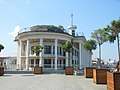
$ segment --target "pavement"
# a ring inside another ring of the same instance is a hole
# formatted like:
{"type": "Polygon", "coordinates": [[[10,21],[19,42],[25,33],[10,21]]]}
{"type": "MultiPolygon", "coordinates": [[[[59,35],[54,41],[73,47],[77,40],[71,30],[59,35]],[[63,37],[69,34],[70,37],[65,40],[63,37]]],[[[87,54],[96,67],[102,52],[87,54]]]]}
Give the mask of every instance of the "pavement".
{"type": "Polygon", "coordinates": [[[84,76],[83,75],[79,76],[72,75],[58,74],[53,73],[49,74],[45,73],[47,74],[35,75],[31,73],[27,73],[29,74],[5,74],[4,76],[0,76],[0,90],[107,90],[107,85],[101,84],[97,84],[93,83],[93,79],[88,78],[84,78],[84,76]]]}

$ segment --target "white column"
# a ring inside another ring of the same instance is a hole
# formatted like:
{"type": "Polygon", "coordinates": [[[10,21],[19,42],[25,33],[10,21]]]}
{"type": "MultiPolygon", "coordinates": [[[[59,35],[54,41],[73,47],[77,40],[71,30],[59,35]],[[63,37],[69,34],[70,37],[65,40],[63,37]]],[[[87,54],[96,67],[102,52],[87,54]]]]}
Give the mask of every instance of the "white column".
{"type": "Polygon", "coordinates": [[[55,39],[55,70],[57,70],[57,41],[59,40],[55,39]]]}
{"type": "Polygon", "coordinates": [[[82,45],[83,51],[83,69],[86,65],[86,61],[85,56],[85,50],[83,46],[82,45]]]}
{"type": "Polygon", "coordinates": [[[82,45],[79,41],[79,61],[80,69],[82,69],[82,45]]]}
{"type": "MultiPolygon", "coordinates": [[[[42,67],[43,66],[42,63],[42,56],[43,52],[40,52],[40,53],[39,66],[42,67]]],[[[40,38],[40,46],[43,46],[43,40],[44,39],[40,38]]]]}
{"type": "Polygon", "coordinates": [[[61,67],[63,70],[63,58],[61,61],[61,67]]]}
{"type": "Polygon", "coordinates": [[[58,55],[60,55],[60,49],[58,45],[58,55]]]}
{"type": "Polygon", "coordinates": [[[22,48],[21,52],[21,56],[24,56],[24,45],[22,41],[22,46],[21,50],[22,48]]]}
{"type": "Polygon", "coordinates": [[[19,52],[19,69],[22,69],[22,58],[21,60],[22,52],[22,41],[20,39],[20,43],[19,52]]]}
{"type": "Polygon", "coordinates": [[[36,59],[34,59],[34,68],[36,65],[36,59]]]}
{"type": "Polygon", "coordinates": [[[61,54],[63,57],[63,48],[61,48],[61,54]]]}
{"type": "Polygon", "coordinates": [[[66,67],[68,67],[68,52],[66,52],[66,67]]]}
{"type": "Polygon", "coordinates": [[[70,52],[70,66],[72,66],[72,52],[70,52]]]}
{"type": "Polygon", "coordinates": [[[32,54],[31,49],[31,45],[28,47],[30,47],[29,50],[30,50],[29,55],[31,56],[32,55],[31,52],[32,54]]]}
{"type": "Polygon", "coordinates": [[[84,66],[86,67],[88,64],[88,62],[86,62],[86,56],[87,58],[86,53],[86,49],[84,47],[84,66]]]}
{"type": "Polygon", "coordinates": [[[60,68],[60,59],[58,59],[58,68],[60,68]]]}
{"type": "Polygon", "coordinates": [[[19,69],[19,65],[20,53],[19,55],[20,51],[20,43],[18,41],[17,53],[17,69],[19,69]]]}
{"type": "Polygon", "coordinates": [[[82,44],[82,53],[81,51],[82,57],[82,62],[81,60],[82,64],[81,62],[82,68],[84,68],[84,49],[82,44]]]}
{"type": "Polygon", "coordinates": [[[84,65],[84,51],[82,43],[81,46],[82,50],[81,48],[82,52],[81,50],[82,57],[81,62],[82,69],[84,65]]]}
{"type": "Polygon", "coordinates": [[[42,66],[44,69],[44,58],[42,61],[42,66]]]}
{"type": "Polygon", "coordinates": [[[51,55],[53,55],[53,45],[51,45],[51,55]]]}
{"type": "Polygon", "coordinates": [[[85,51],[82,45],[82,57],[83,55],[82,60],[83,60],[82,63],[82,67],[83,65],[82,69],[84,66],[84,61],[85,63],[84,59],[85,61],[84,56],[85,51]]]}
{"type": "Polygon", "coordinates": [[[53,68],[53,59],[51,59],[51,68],[53,68]]]}
{"type": "Polygon", "coordinates": [[[29,70],[29,40],[27,40],[26,53],[26,70],[29,70]]]}

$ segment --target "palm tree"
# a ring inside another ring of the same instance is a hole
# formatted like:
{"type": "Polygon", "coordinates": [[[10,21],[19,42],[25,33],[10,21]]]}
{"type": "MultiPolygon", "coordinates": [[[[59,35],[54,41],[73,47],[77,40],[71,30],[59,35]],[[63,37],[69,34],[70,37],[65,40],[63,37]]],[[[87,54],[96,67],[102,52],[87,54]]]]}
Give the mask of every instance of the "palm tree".
{"type": "Polygon", "coordinates": [[[100,64],[99,62],[100,66],[101,69],[101,46],[104,42],[108,41],[108,36],[107,31],[104,30],[106,29],[97,29],[99,30],[95,30],[95,32],[91,34],[93,35],[91,37],[95,39],[99,47],[99,60],[100,64]]]}
{"type": "Polygon", "coordinates": [[[0,53],[3,48],[4,50],[4,47],[1,43],[0,46],[0,53]]]}
{"type": "Polygon", "coordinates": [[[32,47],[32,53],[40,54],[38,53],[42,52],[43,47],[39,45],[36,45],[36,47],[35,45],[33,49],[32,47]]]}
{"type": "MultiPolygon", "coordinates": [[[[88,50],[88,52],[89,50],[92,55],[92,50],[95,50],[97,47],[96,41],[91,39],[89,41],[88,39],[84,45],[84,48],[88,50]]],[[[90,65],[90,59],[89,61],[89,67],[90,65]]]]}
{"type": "Polygon", "coordinates": [[[110,43],[113,42],[114,44],[114,42],[117,38],[117,42],[118,52],[119,62],[120,64],[120,49],[119,42],[120,44],[119,40],[120,26],[120,19],[118,20],[114,20],[110,23],[112,24],[106,28],[106,32],[107,30],[109,34],[110,32],[109,39],[110,43]]]}
{"type": "MultiPolygon", "coordinates": [[[[68,61],[68,55],[72,50],[72,43],[71,42],[67,42],[63,45],[62,46],[63,49],[66,53],[66,60],[68,61]]],[[[66,64],[67,67],[69,64],[70,66],[69,62],[67,66],[67,63],[66,64]]]]}
{"type": "MultiPolygon", "coordinates": [[[[36,47],[35,45],[33,49],[32,47],[32,53],[36,53],[36,56],[40,54],[42,52],[43,48],[42,46],[38,45],[36,45],[36,47]]],[[[41,57],[43,55],[40,55],[40,59],[41,57]]],[[[40,62],[39,61],[39,63],[40,63],[40,62]]]]}

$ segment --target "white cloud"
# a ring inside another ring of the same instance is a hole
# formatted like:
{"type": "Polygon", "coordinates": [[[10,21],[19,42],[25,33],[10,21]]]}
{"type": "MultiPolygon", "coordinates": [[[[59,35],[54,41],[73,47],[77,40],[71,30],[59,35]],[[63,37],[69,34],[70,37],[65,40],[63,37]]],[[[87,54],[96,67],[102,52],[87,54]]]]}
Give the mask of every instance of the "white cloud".
{"type": "Polygon", "coordinates": [[[13,32],[11,32],[8,34],[14,37],[16,37],[18,33],[20,30],[20,26],[16,26],[13,32]]]}

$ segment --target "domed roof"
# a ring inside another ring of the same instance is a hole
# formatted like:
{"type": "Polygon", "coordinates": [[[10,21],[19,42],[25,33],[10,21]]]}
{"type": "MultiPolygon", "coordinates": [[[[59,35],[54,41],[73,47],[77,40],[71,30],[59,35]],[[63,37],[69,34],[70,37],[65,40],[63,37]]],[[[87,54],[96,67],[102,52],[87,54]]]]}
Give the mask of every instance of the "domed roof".
{"type": "Polygon", "coordinates": [[[58,25],[60,26],[48,25],[37,25],[33,26],[29,28],[25,28],[20,30],[20,32],[18,32],[18,35],[24,34],[24,33],[37,32],[44,32],[55,33],[59,33],[68,35],[72,36],[70,34],[66,32],[66,30],[62,27],[64,26],[58,25]]]}
{"type": "Polygon", "coordinates": [[[60,33],[64,33],[64,28],[61,26],[58,27],[53,25],[35,25],[37,26],[33,26],[29,29],[31,29],[31,31],[35,32],[33,31],[44,32],[53,32],[60,33]]]}

